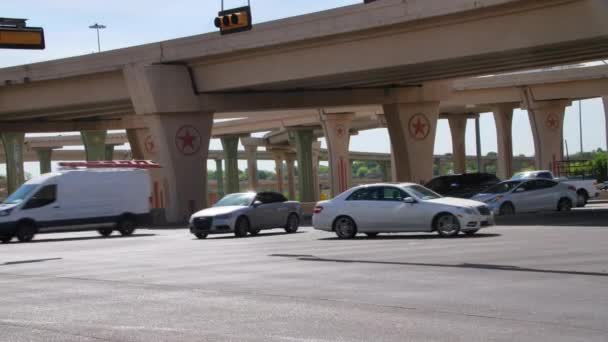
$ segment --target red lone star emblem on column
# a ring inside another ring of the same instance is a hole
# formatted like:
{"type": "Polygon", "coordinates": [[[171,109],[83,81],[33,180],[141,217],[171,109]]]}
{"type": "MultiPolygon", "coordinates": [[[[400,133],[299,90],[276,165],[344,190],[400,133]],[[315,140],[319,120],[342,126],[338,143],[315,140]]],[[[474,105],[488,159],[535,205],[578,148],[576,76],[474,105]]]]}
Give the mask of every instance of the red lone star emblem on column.
{"type": "Polygon", "coordinates": [[[145,140],[145,147],[146,151],[150,153],[154,153],[155,151],[155,145],[152,136],[148,135],[145,140]]]}
{"type": "Polygon", "coordinates": [[[430,124],[428,120],[424,114],[416,114],[410,119],[409,126],[409,130],[412,137],[417,140],[424,140],[429,134],[430,128],[430,124]]]}
{"type": "Polygon", "coordinates": [[[176,132],[176,146],[179,152],[185,155],[192,155],[197,153],[200,149],[201,143],[201,139],[200,134],[197,129],[191,126],[183,126],[176,132]]]}
{"type": "Polygon", "coordinates": [[[556,115],[554,114],[549,114],[549,115],[547,118],[546,124],[548,128],[555,130],[559,128],[559,121],[556,115]]]}

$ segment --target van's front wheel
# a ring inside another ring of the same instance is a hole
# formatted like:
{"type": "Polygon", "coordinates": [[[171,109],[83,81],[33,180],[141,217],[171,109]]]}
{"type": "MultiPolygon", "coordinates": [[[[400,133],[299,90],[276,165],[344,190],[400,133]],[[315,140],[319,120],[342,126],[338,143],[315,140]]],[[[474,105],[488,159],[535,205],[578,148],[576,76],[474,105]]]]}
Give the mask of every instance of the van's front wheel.
{"type": "Polygon", "coordinates": [[[125,236],[129,236],[133,234],[136,228],[136,223],[134,219],[135,218],[130,217],[126,216],[128,217],[123,217],[119,223],[118,224],[117,230],[119,231],[121,235],[125,236]]]}
{"type": "Polygon", "coordinates": [[[27,242],[31,241],[34,237],[37,231],[36,226],[31,222],[22,222],[18,224],[16,236],[17,238],[20,242],[27,242]]]}

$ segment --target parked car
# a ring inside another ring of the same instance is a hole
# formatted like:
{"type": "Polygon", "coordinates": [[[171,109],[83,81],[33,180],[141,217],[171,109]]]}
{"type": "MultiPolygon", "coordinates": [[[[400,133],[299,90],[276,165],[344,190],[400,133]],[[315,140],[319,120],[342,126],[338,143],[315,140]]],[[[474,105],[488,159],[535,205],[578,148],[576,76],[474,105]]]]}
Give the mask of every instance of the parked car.
{"type": "Polygon", "coordinates": [[[560,178],[555,177],[551,171],[545,170],[538,170],[534,171],[529,171],[517,173],[510,179],[516,180],[521,179],[530,179],[539,178],[553,180],[574,186],[576,188],[577,198],[575,202],[577,207],[584,207],[590,198],[594,198],[599,196],[599,191],[597,187],[597,180],[593,179],[582,179],[560,177],[560,178]]]}
{"type": "Polygon", "coordinates": [[[463,198],[470,198],[482,190],[500,182],[499,178],[492,174],[486,173],[468,173],[470,174],[451,175],[435,177],[424,186],[444,196],[463,198]]]}
{"type": "Polygon", "coordinates": [[[380,184],[359,186],[351,189],[330,200],[317,203],[313,216],[313,225],[315,229],[334,232],[342,239],[352,238],[359,233],[364,233],[373,237],[380,233],[415,232],[435,232],[444,237],[452,237],[462,232],[468,235],[473,235],[481,229],[493,225],[493,215],[488,206],[480,202],[464,199],[443,197],[419,184],[405,183],[403,184],[380,184]]]}
{"type": "Polygon", "coordinates": [[[577,195],[576,188],[572,185],[551,180],[550,179],[522,179],[505,181],[487,189],[481,193],[473,197],[473,199],[486,203],[497,215],[513,215],[516,213],[541,211],[545,210],[570,211],[577,199],[577,195]]]}
{"type": "Polygon", "coordinates": [[[199,211],[191,216],[189,224],[191,233],[200,239],[204,239],[210,234],[217,234],[234,233],[236,237],[244,237],[248,234],[257,235],[261,230],[279,228],[283,228],[288,233],[295,233],[298,229],[302,212],[300,203],[295,201],[288,201],[282,194],[273,192],[264,192],[256,193],[250,192],[229,194],[216,203],[213,207],[199,211]]]}
{"type": "Polygon", "coordinates": [[[37,233],[46,233],[68,231],[97,230],[102,236],[110,236],[115,229],[123,235],[131,235],[138,225],[148,223],[150,219],[149,197],[151,192],[149,176],[146,170],[136,169],[114,170],[86,170],[68,170],[41,175],[25,183],[6,199],[0,206],[0,241],[7,243],[14,237],[23,243],[32,240],[37,233]]]}

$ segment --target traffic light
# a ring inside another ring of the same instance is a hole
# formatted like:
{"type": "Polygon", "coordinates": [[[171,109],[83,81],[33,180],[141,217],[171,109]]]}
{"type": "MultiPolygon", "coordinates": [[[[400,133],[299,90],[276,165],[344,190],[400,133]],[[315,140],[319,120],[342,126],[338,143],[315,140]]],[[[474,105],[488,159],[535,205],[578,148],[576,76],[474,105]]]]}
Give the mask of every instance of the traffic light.
{"type": "Polygon", "coordinates": [[[25,23],[26,19],[18,19],[0,18],[0,48],[11,49],[45,49],[44,33],[42,28],[32,27],[26,27],[25,23]]]}
{"type": "Polygon", "coordinates": [[[222,35],[250,30],[252,29],[252,24],[251,7],[249,6],[242,7],[228,10],[220,11],[214,22],[215,26],[220,29],[220,32],[222,35]]]}

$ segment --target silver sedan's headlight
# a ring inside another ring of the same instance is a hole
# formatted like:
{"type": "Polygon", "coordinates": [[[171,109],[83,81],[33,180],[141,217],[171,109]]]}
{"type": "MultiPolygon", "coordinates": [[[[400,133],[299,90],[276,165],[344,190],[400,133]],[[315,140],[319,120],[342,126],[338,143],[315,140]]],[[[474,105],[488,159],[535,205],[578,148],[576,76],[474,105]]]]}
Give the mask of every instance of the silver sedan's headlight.
{"type": "Polygon", "coordinates": [[[4,210],[0,211],[0,217],[4,217],[9,216],[12,210],[13,209],[6,209],[8,210],[4,210]]]}
{"type": "Polygon", "coordinates": [[[227,214],[219,215],[215,216],[215,219],[220,220],[230,219],[233,215],[232,212],[231,214],[227,214]]]}

